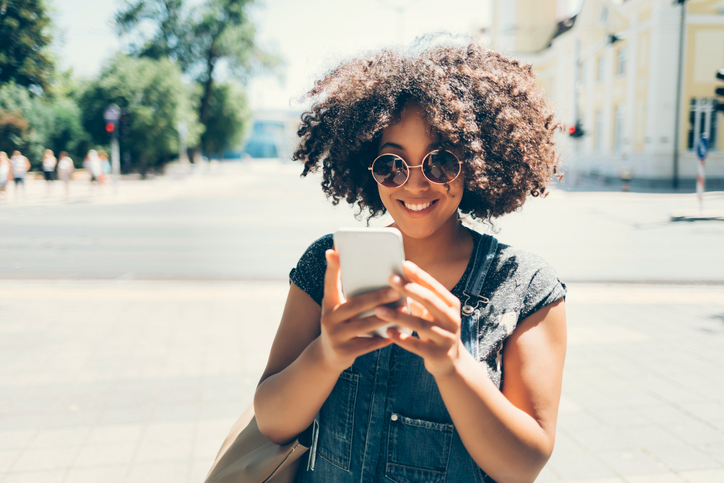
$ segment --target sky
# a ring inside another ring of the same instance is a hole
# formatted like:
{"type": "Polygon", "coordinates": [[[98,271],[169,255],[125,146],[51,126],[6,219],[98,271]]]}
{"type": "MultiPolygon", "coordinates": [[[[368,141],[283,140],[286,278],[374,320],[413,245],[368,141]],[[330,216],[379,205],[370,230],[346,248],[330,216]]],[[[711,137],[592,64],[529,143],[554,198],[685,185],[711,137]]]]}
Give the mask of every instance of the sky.
{"type": "MultiPolygon", "coordinates": [[[[281,109],[299,107],[298,99],[313,86],[314,80],[345,58],[383,47],[408,44],[421,35],[444,31],[459,34],[468,34],[487,25],[489,21],[489,0],[261,0],[252,8],[251,15],[257,27],[257,40],[262,47],[281,56],[285,64],[282,77],[263,76],[252,79],[248,86],[248,94],[253,109],[281,109]]],[[[76,76],[93,77],[98,73],[105,60],[121,47],[113,28],[112,16],[123,0],[49,0],[54,9],[53,18],[58,27],[56,53],[63,68],[72,67],[76,76]]],[[[581,0],[569,0],[573,11],[581,0]]]]}

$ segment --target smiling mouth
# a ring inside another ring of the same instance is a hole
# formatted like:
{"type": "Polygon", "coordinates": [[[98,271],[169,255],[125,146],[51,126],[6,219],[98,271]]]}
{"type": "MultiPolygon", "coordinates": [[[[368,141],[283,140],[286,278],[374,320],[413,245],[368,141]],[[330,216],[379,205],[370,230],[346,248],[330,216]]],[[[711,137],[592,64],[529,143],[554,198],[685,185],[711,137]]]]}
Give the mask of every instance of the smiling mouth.
{"type": "Polygon", "coordinates": [[[411,211],[416,212],[422,211],[428,208],[438,201],[436,200],[425,203],[410,203],[400,200],[399,200],[407,209],[411,211]]]}

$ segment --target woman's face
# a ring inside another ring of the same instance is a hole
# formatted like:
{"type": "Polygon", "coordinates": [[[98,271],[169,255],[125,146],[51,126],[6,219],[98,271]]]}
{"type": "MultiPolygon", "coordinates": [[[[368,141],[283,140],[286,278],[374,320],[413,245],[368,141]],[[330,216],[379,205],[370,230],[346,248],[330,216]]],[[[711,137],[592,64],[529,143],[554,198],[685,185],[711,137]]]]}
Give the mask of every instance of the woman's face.
{"type": "MultiPolygon", "coordinates": [[[[410,170],[409,180],[402,187],[392,188],[378,185],[379,194],[384,205],[395,222],[395,226],[405,235],[417,239],[427,238],[435,233],[448,222],[457,220],[457,209],[463,194],[463,174],[447,185],[431,183],[422,173],[421,169],[415,168],[410,170]]],[[[432,151],[439,148],[439,141],[428,123],[420,106],[414,103],[409,103],[404,108],[399,122],[384,129],[380,145],[379,154],[395,154],[403,158],[409,166],[420,166],[425,156],[432,151]]]]}

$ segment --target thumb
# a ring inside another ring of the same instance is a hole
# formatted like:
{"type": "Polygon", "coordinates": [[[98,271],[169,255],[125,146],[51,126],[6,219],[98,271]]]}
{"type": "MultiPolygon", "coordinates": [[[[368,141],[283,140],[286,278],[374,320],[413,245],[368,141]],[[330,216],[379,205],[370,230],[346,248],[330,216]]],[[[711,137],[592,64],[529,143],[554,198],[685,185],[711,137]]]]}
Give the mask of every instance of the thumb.
{"type": "Polygon", "coordinates": [[[327,263],[324,279],[324,295],[322,305],[322,310],[330,310],[344,302],[345,300],[342,290],[341,277],[341,270],[338,253],[334,250],[330,249],[325,252],[325,256],[327,263]]]}

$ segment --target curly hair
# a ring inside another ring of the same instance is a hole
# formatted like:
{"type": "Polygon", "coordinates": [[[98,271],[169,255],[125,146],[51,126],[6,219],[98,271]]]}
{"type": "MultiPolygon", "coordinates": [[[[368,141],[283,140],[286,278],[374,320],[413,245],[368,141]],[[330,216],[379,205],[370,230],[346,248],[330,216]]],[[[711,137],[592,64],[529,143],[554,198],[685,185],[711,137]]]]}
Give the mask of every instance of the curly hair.
{"type": "Polygon", "coordinates": [[[459,212],[487,221],[518,209],[529,195],[540,196],[546,194],[546,187],[556,173],[559,157],[555,148],[554,133],[562,128],[535,79],[531,66],[475,44],[464,46],[436,46],[414,55],[385,50],[343,63],[318,80],[307,96],[313,100],[310,109],[302,114],[298,135],[300,139],[292,159],[304,162],[303,176],[322,168],[322,189],[335,205],[342,200],[368,210],[371,218],[386,213],[376,184],[367,167],[377,155],[383,129],[397,122],[406,103],[413,101],[420,105],[441,142],[455,148],[463,162],[464,190],[459,212]]]}

